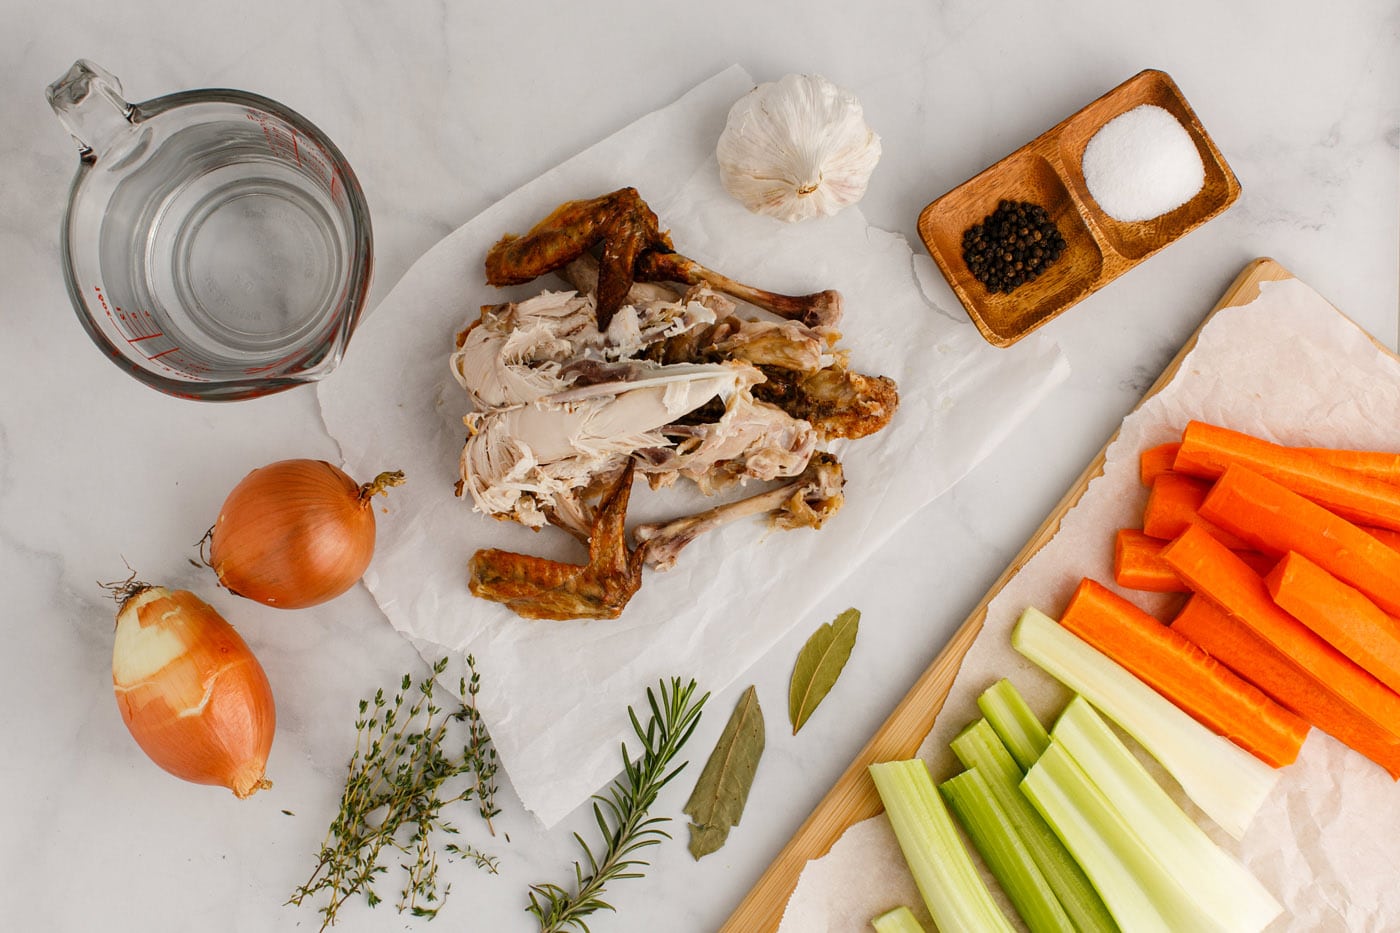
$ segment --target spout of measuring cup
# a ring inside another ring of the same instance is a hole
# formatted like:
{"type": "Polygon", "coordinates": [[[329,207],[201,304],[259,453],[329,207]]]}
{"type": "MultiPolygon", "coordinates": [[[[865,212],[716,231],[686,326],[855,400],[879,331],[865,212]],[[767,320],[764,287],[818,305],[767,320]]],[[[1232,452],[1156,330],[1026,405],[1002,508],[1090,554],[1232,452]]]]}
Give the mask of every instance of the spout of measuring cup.
{"type": "Polygon", "coordinates": [[[101,67],[87,60],[78,60],[62,77],[47,87],[46,98],[60,120],[79,145],[83,162],[94,162],[131,135],[133,127],[131,121],[136,107],[123,99],[120,80],[101,67]]]}

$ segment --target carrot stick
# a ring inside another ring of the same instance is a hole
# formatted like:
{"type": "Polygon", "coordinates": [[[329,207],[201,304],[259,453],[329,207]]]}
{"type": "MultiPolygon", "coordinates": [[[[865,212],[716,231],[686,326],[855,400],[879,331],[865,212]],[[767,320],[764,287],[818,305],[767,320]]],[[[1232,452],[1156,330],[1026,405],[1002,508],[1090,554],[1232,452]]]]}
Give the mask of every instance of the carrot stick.
{"type": "Polygon", "coordinates": [[[1400,742],[1357,714],[1313,677],[1300,670],[1282,654],[1204,596],[1192,596],[1169,627],[1189,639],[1286,708],[1384,768],[1395,779],[1400,779],[1400,742]]]}
{"type": "Polygon", "coordinates": [[[1400,621],[1389,615],[1361,592],[1298,553],[1289,552],[1266,579],[1266,584],[1276,603],[1393,690],[1400,690],[1400,621]]]}
{"type": "Polygon", "coordinates": [[[1146,449],[1140,455],[1140,479],[1143,485],[1151,486],[1154,479],[1162,473],[1171,471],[1180,446],[1179,442],[1169,442],[1146,449]]]}
{"type": "Polygon", "coordinates": [[[1161,559],[1160,552],[1167,542],[1147,535],[1138,529],[1125,529],[1118,530],[1115,540],[1114,555],[1114,579],[1121,586],[1132,589],[1155,592],[1184,592],[1189,590],[1174,570],[1161,559]]]}
{"type": "Polygon", "coordinates": [[[1175,471],[1158,475],[1153,482],[1143,514],[1143,531],[1150,536],[1167,540],[1174,539],[1191,525],[1200,525],[1232,549],[1247,549],[1251,546],[1243,540],[1218,527],[1199,514],[1199,510],[1210,489],[1210,483],[1175,471]]]}
{"type": "Polygon", "coordinates": [[[1400,483],[1400,454],[1381,451],[1355,450],[1328,448],[1304,447],[1299,449],[1328,464],[1390,483],[1400,483]]]}
{"type": "Polygon", "coordinates": [[[1113,659],[1208,728],[1229,739],[1273,767],[1281,767],[1295,761],[1309,728],[1296,714],[1287,711],[1180,634],[1094,580],[1082,579],[1060,620],[1061,625],[1113,659]]]}
{"type": "MultiPolygon", "coordinates": [[[[1161,551],[1171,542],[1150,536],[1139,530],[1125,528],[1118,531],[1115,539],[1114,560],[1114,579],[1119,585],[1129,589],[1154,592],[1189,592],[1190,588],[1161,557],[1161,551]]],[[[1276,562],[1276,558],[1251,550],[1234,552],[1259,574],[1270,572],[1276,562]]]]}
{"type": "Polygon", "coordinates": [[[1400,531],[1374,526],[1358,526],[1367,533],[1389,547],[1400,552],[1400,531]]]}
{"type": "Polygon", "coordinates": [[[1263,579],[1231,551],[1200,528],[1192,526],[1164,550],[1163,557],[1197,593],[1206,596],[1288,658],[1300,670],[1316,678],[1340,700],[1400,742],[1400,696],[1273,602],[1263,579]]]}
{"type": "Polygon", "coordinates": [[[1211,479],[1219,477],[1230,463],[1239,463],[1260,473],[1352,521],[1400,530],[1400,486],[1365,476],[1325,462],[1302,450],[1285,447],[1245,434],[1202,422],[1190,421],[1185,431],[1173,470],[1211,479]]]}
{"type": "Polygon", "coordinates": [[[1400,615],[1400,553],[1339,516],[1244,466],[1231,465],[1216,483],[1200,510],[1202,517],[1235,534],[1263,552],[1278,555],[1294,550],[1364,592],[1387,612],[1400,615]]]}
{"type": "MultiPolygon", "coordinates": [[[[1330,465],[1390,483],[1400,483],[1400,454],[1394,452],[1316,447],[1298,447],[1293,449],[1307,454],[1330,465]]],[[[1140,455],[1140,478],[1143,485],[1150,485],[1155,476],[1173,469],[1176,456],[1180,449],[1180,442],[1167,442],[1144,450],[1140,455]]]]}

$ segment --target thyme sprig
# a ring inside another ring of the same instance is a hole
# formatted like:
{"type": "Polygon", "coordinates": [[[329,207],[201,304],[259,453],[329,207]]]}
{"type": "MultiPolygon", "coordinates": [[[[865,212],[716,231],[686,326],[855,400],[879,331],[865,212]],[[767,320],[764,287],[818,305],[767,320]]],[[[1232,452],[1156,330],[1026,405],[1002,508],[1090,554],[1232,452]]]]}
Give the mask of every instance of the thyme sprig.
{"type": "Polygon", "coordinates": [[[641,877],[648,864],[635,854],[671,835],[661,828],[671,818],[647,816],[661,789],[685,767],[686,761],[671,769],[671,764],[696,727],[709,693],[692,702],[696,687],[694,679],[683,687],[679,678],[671,678],[669,690],[665,681],[659,683],[660,701],[650,687],[646,693],[652,715],[644,729],[632,707],[627,710],[633,728],[644,749],[635,764],[623,742],[622,749],[624,772],[609,788],[606,795],[594,795],[593,813],[605,845],[599,858],[579,834],[574,833],[587,861],[587,872],[581,862],[574,861],[575,882],[573,891],[549,882],[531,885],[527,910],[538,919],[541,933],[560,933],[569,928],[588,933],[586,917],[599,910],[615,909],[601,898],[609,881],[641,877]]]}
{"type": "MultiPolygon", "coordinates": [[[[381,902],[373,882],[388,870],[381,860],[396,851],[408,859],[400,863],[406,874],[397,910],[432,919],[445,901],[451,886],[438,890],[438,861],[433,834],[457,835],[459,830],[441,814],[444,806],[476,798],[479,812],[494,836],[490,820],[500,812],[495,805],[497,757],[475,703],[480,683],[473,656],[466,659],[469,676],[461,679],[459,709],[446,712],[434,698],[435,678],[445,670],[449,659],[443,658],[415,688],[411,675],[405,674],[391,700],[381,688],[372,699],[359,701],[356,746],[349,763],[338,813],[332,821],[309,880],[296,889],[287,903],[297,905],[323,894],[329,898],[320,909],[323,930],[335,923],[340,907],[361,891],[371,907],[381,902]],[[457,757],[443,751],[452,722],[466,722],[466,743],[457,757]],[[443,784],[465,775],[468,781],[458,793],[443,797],[443,784]]],[[[498,860],[468,843],[448,843],[443,849],[495,875],[498,860]]]]}

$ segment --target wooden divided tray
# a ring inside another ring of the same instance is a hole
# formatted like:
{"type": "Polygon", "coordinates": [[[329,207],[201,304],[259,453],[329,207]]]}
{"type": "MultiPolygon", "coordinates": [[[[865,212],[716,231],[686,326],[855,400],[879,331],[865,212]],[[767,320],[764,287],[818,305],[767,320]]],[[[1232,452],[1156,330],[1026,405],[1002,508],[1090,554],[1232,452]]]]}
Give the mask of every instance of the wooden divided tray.
{"type": "MultiPolygon", "coordinates": [[[[1102,472],[1108,447],[1117,435],[1116,431],[959,628],[950,640],[789,841],[722,927],[722,933],[768,933],[777,929],[787,902],[807,861],[824,855],[849,826],[881,813],[883,808],[866,768],[874,762],[913,758],[935,722],[963,659],[981,629],[989,603],[1021,569],[1055,535],[1064,516],[1076,505],[1091,481],[1102,472]]],[[[1271,259],[1256,259],[1244,269],[1202,323],[1202,328],[1219,309],[1247,304],[1259,296],[1261,282],[1292,278],[1290,273],[1271,259]]],[[[1184,358],[1196,344],[1199,327],[1139,402],[1138,408],[1173,379],[1184,358]]]]}
{"type": "Polygon", "coordinates": [[[1161,71],[1146,69],[1015,152],[929,204],[920,214],[917,232],[983,337],[996,346],[1008,346],[1179,238],[1228,208],[1240,194],[1239,182],[1171,78],[1161,71]],[[1202,189],[1187,203],[1150,221],[1119,222],[1100,209],[1089,194],[1080,165],[1086,145],[1106,122],[1144,103],[1161,107],[1175,116],[1194,141],[1205,171],[1202,189]],[[992,213],[1002,199],[1033,202],[1047,210],[1067,244],[1063,253],[1041,276],[1007,294],[992,294],[973,276],[962,257],[963,232],[992,213]]]}

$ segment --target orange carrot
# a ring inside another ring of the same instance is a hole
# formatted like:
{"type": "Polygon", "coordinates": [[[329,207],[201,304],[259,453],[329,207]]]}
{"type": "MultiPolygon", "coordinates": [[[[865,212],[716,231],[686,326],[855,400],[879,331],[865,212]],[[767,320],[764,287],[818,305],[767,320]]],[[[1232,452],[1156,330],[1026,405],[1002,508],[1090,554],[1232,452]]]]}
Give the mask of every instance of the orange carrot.
{"type": "Polygon", "coordinates": [[[1400,614],[1400,553],[1339,516],[1244,466],[1232,464],[1215,484],[1201,508],[1201,516],[1240,537],[1263,552],[1279,556],[1294,550],[1362,591],[1390,614],[1400,614]]]}
{"type": "Polygon", "coordinates": [[[1266,584],[1276,603],[1393,690],[1400,690],[1400,621],[1389,615],[1363,594],[1301,555],[1290,551],[1266,579],[1266,584]]]}
{"type": "Polygon", "coordinates": [[[1114,557],[1114,579],[1121,586],[1132,589],[1156,592],[1184,592],[1189,589],[1159,555],[1167,542],[1147,535],[1138,529],[1125,529],[1118,530],[1115,540],[1114,557]]]}
{"type": "Polygon", "coordinates": [[[1082,579],[1060,620],[1060,624],[1114,660],[1211,730],[1224,736],[1273,767],[1281,767],[1295,761],[1309,728],[1301,718],[1286,710],[1179,633],[1095,581],[1082,579]]]}
{"type": "Polygon", "coordinates": [[[1155,478],[1162,473],[1171,471],[1180,446],[1179,442],[1169,442],[1146,449],[1140,455],[1140,479],[1143,485],[1150,486],[1155,478]]]}
{"type": "Polygon", "coordinates": [[[1290,660],[1212,602],[1201,596],[1193,596],[1172,622],[1170,628],[1199,646],[1216,659],[1256,686],[1281,705],[1384,768],[1394,779],[1400,779],[1400,741],[1358,715],[1313,677],[1297,668],[1290,660]]]}
{"type": "Polygon", "coordinates": [[[1400,531],[1374,526],[1358,526],[1367,533],[1389,547],[1400,552],[1400,531]]]}
{"type": "MultiPolygon", "coordinates": [[[[1152,537],[1137,529],[1120,529],[1115,538],[1114,561],[1114,578],[1119,585],[1131,589],[1155,592],[1189,592],[1190,588],[1161,557],[1161,552],[1170,542],[1164,539],[1152,537]]],[[[1260,575],[1269,572],[1277,561],[1273,557],[1252,550],[1235,553],[1260,575]]]]}
{"type": "Polygon", "coordinates": [[[1299,449],[1322,461],[1334,466],[1390,483],[1400,483],[1400,454],[1381,451],[1304,447],[1299,449]]]}
{"type": "Polygon", "coordinates": [[[1186,428],[1173,470],[1211,479],[1220,476],[1230,463],[1238,463],[1258,472],[1352,521],[1400,530],[1400,485],[1392,484],[1327,463],[1302,450],[1285,447],[1245,434],[1202,422],[1191,421],[1186,428]]]}
{"type": "Polygon", "coordinates": [[[1164,550],[1163,557],[1196,593],[1206,596],[1288,658],[1300,670],[1310,674],[1354,710],[1400,742],[1400,696],[1273,602],[1263,579],[1231,551],[1200,528],[1192,526],[1164,550]]]}
{"type": "Polygon", "coordinates": [[[1201,525],[1215,537],[1233,549],[1248,549],[1250,545],[1205,519],[1198,512],[1210,489],[1210,483],[1180,473],[1170,472],[1158,475],[1153,482],[1143,514],[1143,531],[1150,536],[1167,540],[1173,539],[1191,525],[1201,525]]]}

